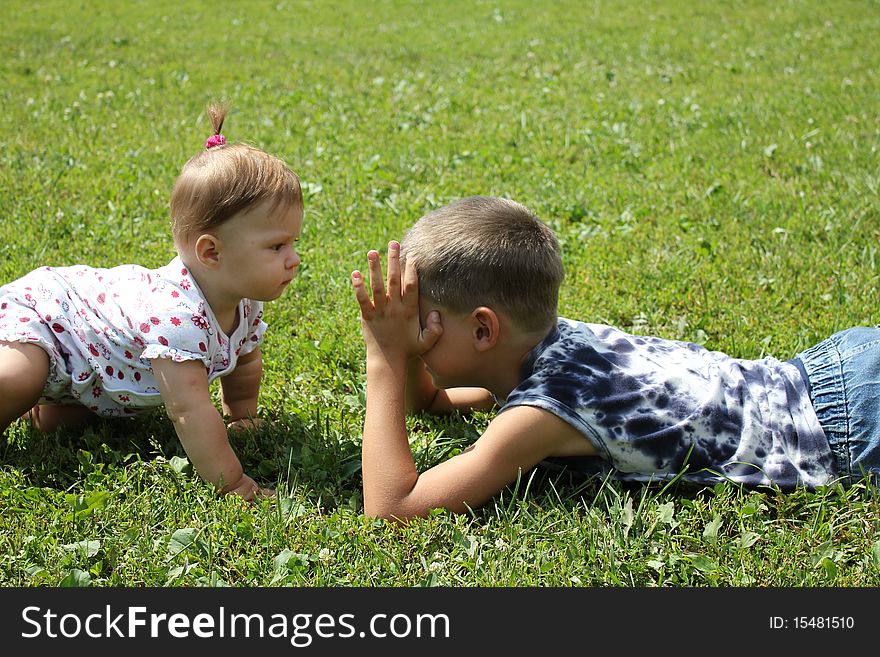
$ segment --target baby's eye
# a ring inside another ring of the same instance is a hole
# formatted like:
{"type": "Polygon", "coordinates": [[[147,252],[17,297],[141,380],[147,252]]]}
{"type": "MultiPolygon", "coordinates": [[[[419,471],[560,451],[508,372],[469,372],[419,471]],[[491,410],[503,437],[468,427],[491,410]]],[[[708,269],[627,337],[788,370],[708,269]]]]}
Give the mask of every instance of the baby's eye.
{"type": "Polygon", "coordinates": [[[276,251],[276,252],[281,250],[285,246],[284,243],[280,243],[273,246],[272,245],[272,250],[276,251]]]}

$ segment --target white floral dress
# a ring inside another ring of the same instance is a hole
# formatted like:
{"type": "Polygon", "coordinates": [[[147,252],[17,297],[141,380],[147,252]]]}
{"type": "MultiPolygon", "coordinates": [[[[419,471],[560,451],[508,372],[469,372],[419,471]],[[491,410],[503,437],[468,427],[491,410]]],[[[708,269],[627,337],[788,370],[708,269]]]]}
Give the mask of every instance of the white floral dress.
{"type": "Polygon", "coordinates": [[[259,346],[266,330],[261,302],[243,298],[238,307],[238,323],[231,335],[224,334],[192,276],[178,256],[164,267],[152,270],[135,264],[103,269],[79,265],[66,267],[42,267],[0,288],[0,341],[33,343],[42,347],[50,356],[50,372],[40,403],[82,404],[101,416],[127,416],[163,404],[151,367],[150,359],[167,358],[177,361],[198,360],[205,364],[210,382],[233,371],[239,358],[259,346]]]}

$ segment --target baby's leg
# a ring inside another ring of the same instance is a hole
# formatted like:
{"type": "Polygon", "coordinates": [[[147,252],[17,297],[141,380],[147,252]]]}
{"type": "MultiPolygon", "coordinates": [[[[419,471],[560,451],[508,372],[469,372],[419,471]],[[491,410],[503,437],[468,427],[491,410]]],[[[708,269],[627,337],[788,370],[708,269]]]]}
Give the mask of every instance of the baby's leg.
{"type": "Polygon", "coordinates": [[[11,423],[36,405],[39,400],[49,375],[49,356],[41,347],[34,344],[0,341],[0,432],[4,431],[11,423]]]}
{"type": "Polygon", "coordinates": [[[28,414],[34,427],[38,430],[45,433],[50,433],[62,426],[69,427],[84,426],[99,417],[85,407],[76,405],[46,404],[40,404],[31,408],[28,414]]]}

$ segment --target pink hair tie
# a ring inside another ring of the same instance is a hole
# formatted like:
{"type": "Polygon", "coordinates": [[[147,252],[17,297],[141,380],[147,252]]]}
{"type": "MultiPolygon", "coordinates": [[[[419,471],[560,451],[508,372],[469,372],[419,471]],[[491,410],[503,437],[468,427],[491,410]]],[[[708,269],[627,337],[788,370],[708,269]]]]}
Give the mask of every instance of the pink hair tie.
{"type": "Polygon", "coordinates": [[[205,144],[205,148],[209,149],[216,146],[223,145],[227,142],[225,138],[222,134],[216,134],[208,138],[205,144]]]}

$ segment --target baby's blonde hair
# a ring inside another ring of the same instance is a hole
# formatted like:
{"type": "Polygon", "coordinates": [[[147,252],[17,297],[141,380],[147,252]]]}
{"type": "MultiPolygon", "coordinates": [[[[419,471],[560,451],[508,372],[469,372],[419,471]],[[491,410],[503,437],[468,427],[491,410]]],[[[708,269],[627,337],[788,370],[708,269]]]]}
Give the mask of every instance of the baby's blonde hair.
{"type": "Polygon", "coordinates": [[[523,331],[546,332],[557,320],[558,293],[564,274],[558,241],[552,230],[521,204],[504,198],[475,196],[459,200],[423,216],[407,233],[401,243],[401,259],[415,265],[418,273],[420,294],[457,313],[467,313],[482,305],[504,311],[523,331]]]}
{"type": "MultiPolygon", "coordinates": [[[[190,159],[184,166],[173,187],[170,203],[171,222],[175,243],[182,244],[190,237],[215,230],[234,215],[268,199],[274,203],[272,210],[284,211],[295,206],[302,207],[302,193],[299,178],[282,160],[260,149],[241,143],[227,144],[223,138],[220,144],[212,145],[190,159]]],[[[227,111],[226,105],[214,103],[208,109],[215,135],[219,136],[227,111]]]]}

